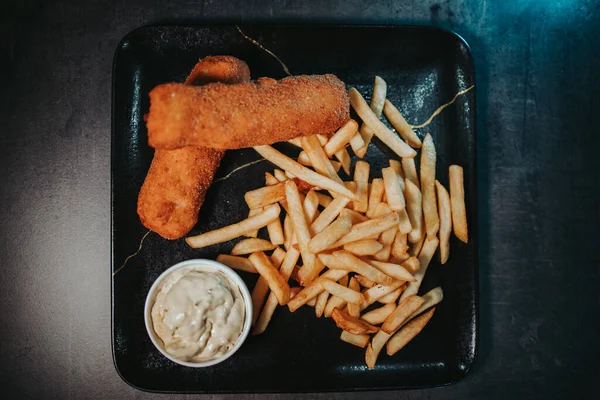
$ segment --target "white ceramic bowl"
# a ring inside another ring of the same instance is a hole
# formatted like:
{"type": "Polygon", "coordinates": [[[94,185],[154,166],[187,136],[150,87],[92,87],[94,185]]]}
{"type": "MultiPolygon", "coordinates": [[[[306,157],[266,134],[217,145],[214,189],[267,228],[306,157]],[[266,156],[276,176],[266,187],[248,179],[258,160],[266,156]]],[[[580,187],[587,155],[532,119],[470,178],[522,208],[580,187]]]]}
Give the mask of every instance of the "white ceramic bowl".
{"type": "Polygon", "coordinates": [[[238,274],[228,267],[214,260],[202,259],[192,259],[174,265],[162,273],[155,281],[150,289],[145,302],[144,313],[145,324],[147,332],[152,342],[159,351],[166,357],[175,363],[189,367],[198,368],[211,366],[220,363],[233,355],[241,346],[247,337],[251,328],[252,314],[252,305],[251,296],[247,287],[238,274]],[[151,311],[155,301],[156,296],[162,285],[163,280],[175,271],[183,268],[197,266],[202,268],[203,271],[211,271],[220,272],[227,276],[232,284],[237,285],[243,298],[245,306],[245,319],[243,329],[236,343],[228,352],[217,358],[203,362],[189,362],[180,360],[167,353],[162,347],[161,340],[154,331],[152,320],[151,311]]]}

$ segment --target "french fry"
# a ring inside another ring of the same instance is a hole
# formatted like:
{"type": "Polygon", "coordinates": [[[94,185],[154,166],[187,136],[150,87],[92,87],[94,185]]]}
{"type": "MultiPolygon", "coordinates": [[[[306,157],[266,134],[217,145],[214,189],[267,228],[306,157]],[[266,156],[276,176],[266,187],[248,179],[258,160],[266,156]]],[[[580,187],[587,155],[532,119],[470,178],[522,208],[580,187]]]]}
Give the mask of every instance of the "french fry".
{"type": "MultiPolygon", "coordinates": [[[[260,275],[251,293],[251,299],[253,308],[252,321],[252,325],[256,325],[255,324],[259,317],[261,308],[262,307],[269,290],[269,285],[265,278],[260,275]]],[[[277,254],[276,257],[271,258],[274,267],[278,269],[282,262],[279,259],[279,254],[277,254]]]]}
{"type": "Polygon", "coordinates": [[[367,210],[369,201],[368,184],[370,167],[368,163],[363,161],[359,161],[355,164],[354,181],[356,183],[358,200],[354,202],[354,210],[361,213],[365,213],[367,210]]]}
{"type": "Polygon", "coordinates": [[[389,167],[382,169],[382,176],[383,176],[385,192],[387,197],[387,202],[393,211],[399,212],[405,209],[406,204],[398,176],[393,168],[389,167]]]}
{"type": "Polygon", "coordinates": [[[390,101],[386,99],[384,105],[383,112],[386,117],[390,123],[395,129],[398,133],[411,147],[416,148],[420,148],[422,144],[420,140],[410,125],[406,121],[399,111],[390,101]]]}
{"type": "Polygon", "coordinates": [[[297,186],[293,181],[287,181],[285,185],[286,197],[290,211],[290,216],[292,220],[294,230],[298,243],[303,262],[303,265],[298,274],[302,284],[307,275],[312,274],[315,269],[315,256],[309,251],[308,246],[311,236],[307,223],[307,219],[300,198],[297,186]]]}
{"type": "Polygon", "coordinates": [[[418,259],[420,266],[419,270],[414,273],[415,281],[413,282],[409,282],[405,291],[402,293],[401,300],[403,300],[409,296],[417,294],[431,260],[439,244],[439,241],[437,237],[432,238],[434,239],[427,239],[424,243],[420,253],[418,259]]]}
{"type": "Polygon", "coordinates": [[[346,244],[368,238],[377,237],[386,230],[394,226],[397,226],[399,222],[399,218],[397,213],[392,212],[392,213],[360,223],[353,225],[352,229],[344,236],[328,248],[333,248],[340,247],[346,244]]]}
{"type": "Polygon", "coordinates": [[[331,315],[335,322],[338,327],[348,332],[356,335],[374,333],[379,331],[378,327],[371,325],[357,318],[351,316],[347,313],[343,311],[338,308],[335,308],[331,315]]]}
{"type": "MultiPolygon", "coordinates": [[[[278,304],[277,298],[272,291],[269,295],[260,315],[256,321],[252,334],[257,335],[263,333],[266,329],[278,304]]],[[[281,264],[280,273],[284,280],[288,281],[299,258],[299,252],[292,248],[286,254],[285,258],[281,264]]],[[[301,290],[299,288],[290,288],[290,299],[301,290]]]]}
{"type": "Polygon", "coordinates": [[[348,217],[353,225],[369,220],[369,218],[353,210],[352,210],[345,208],[340,212],[340,217],[348,217]]]}
{"type": "MultiPolygon", "coordinates": [[[[348,301],[347,310],[348,314],[353,317],[358,318],[360,317],[360,304],[349,302],[348,301]]],[[[364,297],[360,292],[360,285],[357,280],[353,277],[349,280],[348,286],[349,290],[352,290],[360,294],[364,301],[364,297]]]]}
{"type": "Polygon", "coordinates": [[[408,252],[411,257],[414,256],[418,256],[426,239],[426,235],[424,233],[420,241],[416,243],[415,243],[409,248],[409,252],[408,252]]]}
{"type": "Polygon", "coordinates": [[[351,200],[356,200],[357,198],[355,194],[350,191],[342,184],[323,176],[318,173],[303,166],[292,159],[284,155],[270,146],[255,146],[254,149],[262,156],[269,161],[295,176],[312,185],[327,190],[334,192],[349,198],[351,200]]]}
{"type": "Polygon", "coordinates": [[[323,149],[329,158],[333,157],[334,154],[340,150],[345,149],[346,146],[357,132],[358,130],[358,123],[354,120],[351,119],[342,126],[336,132],[327,142],[323,147],[323,149]]]}
{"type": "Polygon", "coordinates": [[[387,303],[383,306],[368,312],[360,316],[360,318],[370,324],[374,325],[378,325],[384,322],[387,317],[396,309],[396,303],[387,303]]]}
{"type": "Polygon", "coordinates": [[[436,180],[435,182],[436,186],[438,205],[438,209],[440,221],[440,228],[439,233],[441,264],[445,264],[449,257],[449,241],[452,229],[451,207],[449,193],[440,182],[436,180]]]}
{"type": "Polygon", "coordinates": [[[345,197],[339,196],[332,201],[314,221],[310,226],[310,230],[313,234],[317,234],[327,227],[340,213],[351,200],[345,197]]]}
{"type": "Polygon", "coordinates": [[[283,227],[284,237],[284,246],[286,250],[289,250],[293,243],[294,232],[293,227],[293,223],[289,214],[289,213],[285,215],[283,227]]]}
{"type": "MultiPolygon", "coordinates": [[[[290,290],[290,300],[294,298],[302,289],[302,287],[291,287],[290,290]]],[[[299,252],[296,251],[296,252],[299,256],[299,252]]]]}
{"type": "Polygon", "coordinates": [[[378,284],[365,277],[357,274],[354,277],[361,286],[367,288],[367,289],[377,285],[378,284]]]}
{"type": "Polygon", "coordinates": [[[418,317],[410,321],[387,341],[386,351],[389,356],[393,355],[411,341],[415,336],[419,334],[432,317],[435,310],[433,307],[432,309],[418,317]]]}
{"type": "Polygon", "coordinates": [[[315,310],[316,317],[319,318],[323,315],[327,303],[329,298],[329,292],[325,290],[322,292],[316,297],[315,310]]]}
{"type": "Polygon", "coordinates": [[[390,314],[381,327],[381,330],[389,334],[391,334],[400,328],[413,314],[420,307],[425,303],[425,299],[415,295],[407,297],[401,301],[394,311],[390,314]]]}
{"type": "Polygon", "coordinates": [[[345,275],[337,281],[339,284],[345,287],[347,287],[349,283],[349,276],[347,275],[345,275]]]}
{"type": "Polygon", "coordinates": [[[332,198],[324,194],[320,193],[316,193],[318,197],[318,201],[319,205],[325,208],[330,205],[333,200],[332,198]]]}
{"type": "Polygon", "coordinates": [[[253,253],[259,251],[269,251],[274,249],[278,246],[272,244],[271,242],[263,239],[253,238],[249,238],[241,241],[236,244],[232,250],[231,255],[244,255],[253,253]]]}
{"type": "Polygon", "coordinates": [[[315,254],[320,252],[326,249],[350,231],[352,224],[349,217],[340,216],[339,218],[313,237],[309,242],[308,247],[309,251],[315,254]]]}
{"type": "Polygon", "coordinates": [[[314,169],[322,175],[328,177],[334,181],[342,184],[342,181],[335,171],[331,163],[320,144],[318,139],[312,135],[301,139],[304,148],[309,158],[314,169]]]}
{"type": "Polygon", "coordinates": [[[288,307],[292,313],[300,307],[305,304],[311,299],[319,295],[324,289],[321,283],[321,279],[328,279],[334,281],[336,281],[340,279],[344,276],[348,274],[348,271],[338,270],[332,270],[327,271],[317,279],[316,279],[308,285],[299,293],[288,303],[288,307]]]}
{"type": "Polygon", "coordinates": [[[380,261],[388,261],[390,257],[391,251],[391,245],[386,245],[378,252],[374,255],[373,256],[374,259],[380,261]]]}
{"type": "Polygon", "coordinates": [[[421,153],[420,162],[421,184],[423,208],[423,212],[425,224],[425,228],[428,239],[434,238],[439,230],[439,219],[436,200],[435,185],[436,155],[436,150],[431,135],[427,134],[424,139],[421,153]]]}
{"type": "Polygon", "coordinates": [[[286,176],[288,179],[292,179],[297,178],[295,177],[297,176],[292,173],[288,171],[284,171],[286,176]]]}
{"type": "Polygon", "coordinates": [[[364,297],[361,293],[341,285],[330,280],[324,280],[322,282],[323,288],[332,295],[338,297],[342,299],[348,303],[359,304],[364,301],[364,297]]]}
{"type": "Polygon", "coordinates": [[[376,136],[400,157],[415,157],[416,152],[383,124],[379,119],[379,117],[375,115],[362,96],[355,88],[350,88],[349,91],[350,103],[356,112],[369,128],[373,130],[375,136],[376,136]]]}
{"type": "Polygon", "coordinates": [[[404,179],[405,179],[403,171],[401,162],[398,160],[390,159],[389,162],[391,168],[395,171],[398,176],[403,192],[404,190],[404,179]]]}
{"type": "Polygon", "coordinates": [[[280,201],[285,199],[285,183],[283,182],[276,183],[278,184],[263,187],[258,189],[246,192],[244,196],[246,202],[249,208],[252,209],[261,208],[271,204],[276,203],[280,201]]]}
{"type": "Polygon", "coordinates": [[[328,136],[321,134],[318,134],[314,135],[318,140],[321,147],[325,146],[325,145],[328,141],[329,140],[328,136]]]}
{"type": "Polygon", "coordinates": [[[227,266],[232,269],[243,271],[251,273],[258,273],[252,263],[246,258],[224,254],[218,254],[216,261],[221,263],[227,266]]]}
{"type": "Polygon", "coordinates": [[[324,316],[328,318],[332,315],[334,309],[341,309],[347,304],[345,300],[336,296],[330,296],[326,305],[324,313],[324,316]]]}
{"type": "MultiPolygon", "coordinates": [[[[335,157],[339,160],[339,164],[340,163],[342,168],[347,175],[350,175],[351,158],[348,152],[345,148],[342,148],[335,153],[335,157]]],[[[333,160],[332,163],[333,165],[333,160]]]]}
{"type": "Polygon", "coordinates": [[[271,223],[267,225],[267,228],[270,240],[273,245],[277,245],[284,244],[285,239],[284,238],[281,222],[279,219],[277,219],[271,223]]]}
{"type": "Polygon", "coordinates": [[[370,339],[370,335],[356,335],[343,330],[340,336],[341,340],[348,343],[362,348],[366,347],[370,339]]]}
{"type": "Polygon", "coordinates": [[[399,229],[401,233],[406,234],[410,233],[412,230],[412,226],[406,209],[405,209],[398,211],[399,218],[400,220],[399,225],[399,229]]]}
{"type": "Polygon", "coordinates": [[[285,182],[288,178],[285,174],[285,172],[279,169],[275,169],[274,172],[274,177],[280,182],[285,182]]]}
{"type": "Polygon", "coordinates": [[[382,202],[382,198],[385,190],[384,182],[383,179],[376,178],[372,180],[370,190],[368,202],[368,206],[366,214],[367,217],[372,218],[375,210],[378,204],[382,202]]]}
{"type": "Polygon", "coordinates": [[[420,268],[420,263],[418,258],[414,256],[411,256],[400,265],[404,268],[404,269],[412,274],[416,273],[420,268]]]}
{"type": "Polygon", "coordinates": [[[307,151],[301,151],[298,156],[297,159],[298,162],[303,165],[308,167],[312,167],[312,164],[308,155],[306,152],[307,151]]]}
{"type": "Polygon", "coordinates": [[[357,132],[350,141],[350,145],[354,153],[358,155],[358,152],[362,150],[359,150],[364,147],[365,143],[360,133],[361,132],[357,132]]]}
{"type": "Polygon", "coordinates": [[[414,158],[402,158],[401,163],[405,178],[405,183],[407,179],[417,186],[417,188],[420,188],[420,185],[418,177],[414,158]]]}
{"type": "Polygon", "coordinates": [[[468,228],[466,216],[466,211],[464,197],[464,180],[462,167],[455,165],[449,166],[449,182],[451,203],[453,227],[455,236],[464,243],[468,243],[468,228]]]}
{"type": "MultiPolygon", "coordinates": [[[[259,207],[261,208],[251,209],[249,210],[248,217],[252,217],[263,211],[263,207],[259,207]]],[[[249,232],[244,236],[252,237],[256,238],[258,234],[258,230],[254,230],[254,231],[249,232]]]]}
{"type": "Polygon", "coordinates": [[[398,231],[398,227],[392,227],[382,233],[378,239],[381,244],[385,246],[386,245],[392,245],[396,236],[398,231]]]}
{"type": "Polygon", "coordinates": [[[425,300],[423,304],[412,314],[410,318],[414,318],[426,310],[440,303],[443,299],[443,292],[442,288],[438,286],[425,294],[421,297],[425,300]]]}
{"type": "Polygon", "coordinates": [[[384,246],[376,240],[370,239],[364,239],[366,240],[355,241],[357,242],[348,243],[343,246],[344,250],[358,256],[362,256],[373,255],[379,252],[384,246]]]}
{"type": "Polygon", "coordinates": [[[385,285],[391,285],[394,281],[394,279],[385,274],[348,252],[344,251],[337,251],[332,254],[346,265],[351,270],[375,282],[385,285]]]}
{"type": "Polygon", "coordinates": [[[347,267],[347,266],[344,262],[337,258],[333,254],[321,253],[317,255],[317,256],[320,261],[326,266],[331,269],[336,270],[341,270],[351,272],[351,269],[347,267]]]}
{"type": "Polygon", "coordinates": [[[303,206],[307,223],[310,224],[316,217],[318,210],[318,197],[315,191],[311,189],[307,194],[303,202],[303,206]]]}
{"type": "Polygon", "coordinates": [[[422,222],[422,197],[419,188],[411,181],[407,178],[405,181],[405,189],[407,209],[408,215],[412,229],[408,236],[409,243],[416,243],[420,241],[424,234],[424,230],[422,222]]]}
{"type": "Polygon", "coordinates": [[[264,208],[264,210],[256,215],[234,224],[199,235],[186,238],[186,243],[193,248],[201,248],[215,244],[225,242],[267,225],[279,217],[280,212],[280,208],[278,204],[273,204],[264,208]]]}
{"type": "Polygon", "coordinates": [[[389,276],[395,279],[403,281],[411,282],[416,280],[413,275],[402,266],[397,264],[372,260],[367,260],[367,264],[368,263],[380,271],[389,276]]]}
{"type": "Polygon", "coordinates": [[[401,287],[386,295],[379,299],[378,302],[383,304],[387,304],[391,303],[396,304],[397,299],[398,299],[405,288],[405,286],[401,286],[401,287]]]}
{"type": "Polygon", "coordinates": [[[408,248],[407,240],[408,236],[407,234],[403,234],[398,231],[395,237],[393,242],[392,253],[395,257],[400,257],[406,256],[405,258],[409,257],[407,252],[408,248]]]}
{"type": "Polygon", "coordinates": [[[363,310],[386,295],[390,293],[404,285],[404,281],[395,281],[389,285],[383,285],[379,284],[368,289],[363,292],[363,296],[365,297],[365,301],[361,305],[361,311],[363,310]]]}
{"type": "Polygon", "coordinates": [[[290,298],[290,288],[287,282],[273,265],[268,257],[262,252],[257,252],[252,254],[249,258],[259,273],[266,281],[269,287],[276,297],[280,305],[284,305],[288,303],[290,298]]]}
{"type": "Polygon", "coordinates": [[[393,211],[389,205],[385,202],[380,202],[375,208],[374,212],[373,213],[372,218],[378,218],[389,214],[393,212],[393,211]]]}
{"type": "Polygon", "coordinates": [[[388,334],[380,330],[372,339],[367,348],[365,355],[365,360],[367,365],[370,369],[374,368],[379,354],[389,339],[391,335],[388,334]]]}
{"type": "MultiPolygon", "coordinates": [[[[382,112],[387,93],[387,83],[380,77],[376,75],[370,103],[370,107],[377,118],[381,117],[382,112]]],[[[363,158],[374,133],[373,129],[363,122],[360,131],[364,144],[358,151],[353,147],[354,150],[358,157],[363,158]]]]}

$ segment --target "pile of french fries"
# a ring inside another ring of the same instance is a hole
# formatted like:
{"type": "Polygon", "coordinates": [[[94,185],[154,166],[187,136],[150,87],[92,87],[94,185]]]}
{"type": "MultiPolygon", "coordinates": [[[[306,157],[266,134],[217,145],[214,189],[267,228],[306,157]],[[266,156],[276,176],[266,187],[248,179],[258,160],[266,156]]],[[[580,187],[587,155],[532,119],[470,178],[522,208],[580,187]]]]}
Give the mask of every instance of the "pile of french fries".
{"type": "Polygon", "coordinates": [[[287,305],[291,313],[305,305],[313,307],[317,317],[331,317],[341,330],[341,340],[365,349],[366,366],[373,368],[383,347],[391,356],[401,349],[425,327],[444,295],[440,286],[422,295],[417,293],[438,246],[442,265],[448,261],[451,230],[463,242],[468,242],[462,167],[455,165],[449,167],[449,192],[436,178],[436,150],[431,136],[427,134],[422,141],[392,103],[386,99],[387,85],[383,79],[376,77],[370,107],[354,87],[349,92],[352,106],[362,120],[362,126],[352,119],[330,137],[319,135],[289,141],[302,149],[296,161],[269,146],[255,146],[257,152],[280,168],[265,174],[266,186],[246,193],[245,198],[250,210],[247,219],[229,226],[186,239],[190,247],[199,248],[230,240],[243,235],[249,236],[235,245],[230,255],[219,255],[217,260],[236,270],[261,274],[252,292],[253,312],[253,335],[265,332],[277,306],[287,305]],[[362,159],[374,134],[397,154],[401,160],[389,159],[389,167],[381,169],[381,178],[369,179],[370,175],[377,175],[366,161],[356,161],[352,181],[343,181],[337,173],[341,168],[350,177],[351,161],[348,146],[362,159]],[[397,134],[386,127],[380,120],[382,112],[394,127],[397,134]],[[257,238],[258,229],[267,227],[269,240],[257,238]],[[421,151],[419,174],[414,161],[417,148],[421,151]]]}

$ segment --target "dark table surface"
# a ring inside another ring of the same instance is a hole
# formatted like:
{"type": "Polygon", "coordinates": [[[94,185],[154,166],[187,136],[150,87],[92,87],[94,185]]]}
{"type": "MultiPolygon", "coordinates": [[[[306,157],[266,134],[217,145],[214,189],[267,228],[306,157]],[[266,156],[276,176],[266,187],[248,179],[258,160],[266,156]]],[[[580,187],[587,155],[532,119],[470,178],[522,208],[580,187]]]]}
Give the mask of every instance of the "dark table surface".
{"type": "MultiPolygon", "coordinates": [[[[232,1],[21,1],[5,0],[0,5],[0,256],[0,392],[11,398],[123,398],[160,397],[135,390],[119,379],[112,362],[110,307],[110,88],[113,51],[122,37],[137,26],[166,22],[232,21],[236,22],[403,23],[433,25],[453,29],[471,44],[476,66],[480,256],[480,338],[478,358],[468,377],[456,385],[439,389],[370,393],[370,398],[450,399],[461,398],[583,398],[595,388],[599,375],[600,254],[598,248],[600,233],[600,99],[599,2],[590,0],[516,1],[455,0],[435,1],[232,1]]],[[[309,395],[314,398],[365,398],[361,394],[309,395]]]]}

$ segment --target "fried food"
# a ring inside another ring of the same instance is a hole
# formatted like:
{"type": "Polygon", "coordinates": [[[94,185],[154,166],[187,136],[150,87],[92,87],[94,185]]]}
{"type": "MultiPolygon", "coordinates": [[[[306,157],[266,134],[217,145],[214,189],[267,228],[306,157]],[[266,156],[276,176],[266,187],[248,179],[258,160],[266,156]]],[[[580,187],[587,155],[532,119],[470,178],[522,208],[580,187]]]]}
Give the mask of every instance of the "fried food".
{"type": "Polygon", "coordinates": [[[344,83],[335,76],[329,74],[321,75],[288,77],[279,81],[269,78],[261,78],[255,82],[230,85],[215,82],[198,88],[175,83],[159,85],[150,92],[150,110],[147,121],[149,145],[155,148],[173,149],[188,146],[204,146],[222,150],[242,148],[275,143],[299,137],[320,134],[331,134],[349,120],[349,99],[344,83]]]}
{"type": "MultiPolygon", "coordinates": [[[[188,233],[197,222],[198,214],[206,193],[225,152],[209,148],[191,147],[172,150],[156,150],[149,170],[138,197],[137,211],[143,225],[167,239],[177,239],[188,233]]],[[[250,81],[250,72],[246,63],[234,57],[228,56],[211,56],[199,61],[185,81],[185,85],[198,85],[217,81],[229,84],[250,81]]]]}

